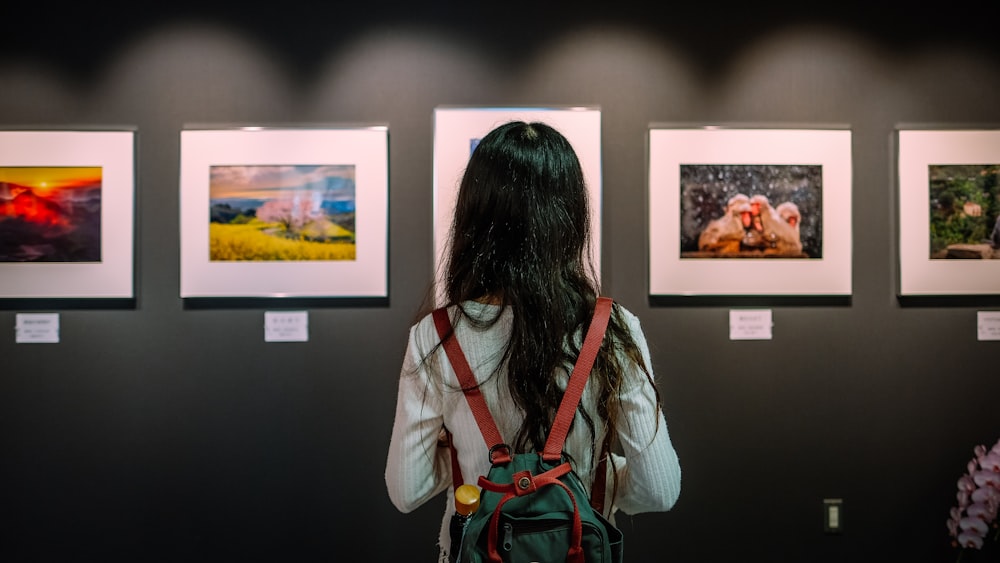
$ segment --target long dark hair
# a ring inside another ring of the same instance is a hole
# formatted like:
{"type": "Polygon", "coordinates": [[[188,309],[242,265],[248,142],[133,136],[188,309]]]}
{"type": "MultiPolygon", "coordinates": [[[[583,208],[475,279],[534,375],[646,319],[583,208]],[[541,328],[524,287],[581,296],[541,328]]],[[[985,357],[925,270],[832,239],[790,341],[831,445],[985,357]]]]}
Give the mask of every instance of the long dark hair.
{"type": "MultiPolygon", "coordinates": [[[[471,156],[460,185],[450,237],[445,284],[446,305],[456,305],[469,322],[487,326],[497,321],[500,315],[486,320],[465,314],[462,304],[472,300],[489,301],[512,309],[512,331],[497,370],[506,369],[510,394],[525,417],[524,424],[510,445],[516,451],[541,451],[563,392],[555,383],[556,373],[570,371],[580,351],[574,336],[586,332],[599,293],[590,258],[590,221],[588,193],[580,161],[568,140],[553,127],[539,122],[514,121],[498,126],[481,139],[471,156]]],[[[590,377],[599,385],[598,417],[607,425],[608,437],[615,437],[623,367],[621,355],[651,377],[617,307],[590,377]]],[[[580,408],[592,436],[597,436],[594,418],[580,408]]]]}

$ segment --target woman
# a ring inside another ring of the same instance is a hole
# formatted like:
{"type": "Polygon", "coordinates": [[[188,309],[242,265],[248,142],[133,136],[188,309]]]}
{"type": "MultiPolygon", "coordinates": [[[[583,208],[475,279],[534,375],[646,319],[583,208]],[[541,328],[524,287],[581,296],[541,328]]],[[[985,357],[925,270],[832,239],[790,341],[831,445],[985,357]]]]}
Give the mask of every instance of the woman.
{"type": "MultiPolygon", "coordinates": [[[[460,185],[451,232],[445,293],[455,332],[502,436],[516,452],[541,451],[598,295],[588,258],[590,234],[587,191],[581,166],[571,145],[558,131],[543,123],[509,122],[489,132],[473,151],[460,185]]],[[[605,439],[614,454],[608,464],[606,504],[629,514],[670,510],[680,492],[680,467],[668,433],[651,370],[649,351],[637,318],[617,304],[564,447],[575,471],[589,486],[605,439]]],[[[474,483],[491,468],[484,441],[428,314],[411,327],[401,375],[385,475],[390,501],[406,514],[446,490],[447,501],[439,541],[441,562],[447,561],[450,540],[447,526],[454,507],[449,451],[442,443],[443,429],[450,431],[465,482],[474,483]]]]}

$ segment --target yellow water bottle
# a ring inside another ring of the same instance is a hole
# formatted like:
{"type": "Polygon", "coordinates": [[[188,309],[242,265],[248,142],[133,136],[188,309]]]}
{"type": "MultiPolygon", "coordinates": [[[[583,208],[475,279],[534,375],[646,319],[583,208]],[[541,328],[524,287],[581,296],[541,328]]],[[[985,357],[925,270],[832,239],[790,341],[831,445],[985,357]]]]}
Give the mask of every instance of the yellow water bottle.
{"type": "Polygon", "coordinates": [[[480,490],[477,486],[469,484],[463,484],[456,489],[454,494],[455,500],[455,512],[452,517],[450,524],[451,548],[449,555],[450,561],[457,562],[461,551],[466,527],[473,513],[478,509],[480,498],[480,490]]]}

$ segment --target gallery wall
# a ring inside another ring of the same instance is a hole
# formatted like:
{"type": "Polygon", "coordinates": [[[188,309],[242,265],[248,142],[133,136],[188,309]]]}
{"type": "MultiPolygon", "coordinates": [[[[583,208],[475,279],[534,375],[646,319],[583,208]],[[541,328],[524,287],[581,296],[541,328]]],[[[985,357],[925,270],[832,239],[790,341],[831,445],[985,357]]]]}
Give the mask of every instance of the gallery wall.
{"type": "Polygon", "coordinates": [[[72,7],[59,14],[20,6],[0,52],[0,127],[130,127],[136,130],[135,302],[128,307],[4,307],[0,314],[0,559],[6,561],[434,561],[443,497],[405,516],[390,505],[382,479],[399,370],[408,329],[427,297],[432,274],[432,115],[438,105],[597,105],[602,111],[602,276],[605,291],[639,316],[647,335],[669,427],[684,470],[681,498],[673,512],[620,517],[630,561],[742,561],[945,560],[953,556],[945,526],[958,479],[975,446],[1000,439],[998,342],[976,340],[976,312],[1000,310],[995,297],[909,301],[898,299],[893,133],[899,123],[991,127],[1000,122],[1000,61],[990,9],[971,7],[961,16],[816,8],[810,13],[743,7],[720,13],[690,6],[658,17],[628,2],[602,7],[414,6],[332,8],[293,4],[263,11],[212,3],[122,10],[113,17],[72,7]],[[288,309],[282,301],[192,307],[179,297],[179,133],[187,124],[304,125],[378,123],[389,129],[388,302],[339,304],[308,306],[308,342],[265,343],[263,312],[288,309]],[[646,136],[651,123],[790,125],[847,125],[852,133],[852,291],[849,300],[649,300],[647,279],[646,136]],[[773,339],[743,342],[729,340],[729,312],[737,307],[766,308],[774,315],[773,339]],[[58,312],[61,340],[54,344],[15,344],[15,315],[30,312],[58,312]],[[844,526],[840,534],[823,533],[823,499],[842,498],[844,526]]]}

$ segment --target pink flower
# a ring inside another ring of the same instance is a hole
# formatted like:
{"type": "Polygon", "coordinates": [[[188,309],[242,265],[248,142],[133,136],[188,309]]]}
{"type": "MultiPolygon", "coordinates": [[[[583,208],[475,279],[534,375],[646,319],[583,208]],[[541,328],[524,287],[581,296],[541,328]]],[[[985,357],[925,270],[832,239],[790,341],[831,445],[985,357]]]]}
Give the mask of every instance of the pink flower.
{"type": "Polygon", "coordinates": [[[985,521],[980,518],[974,517],[966,517],[960,519],[959,526],[963,531],[970,532],[976,532],[983,536],[988,532],[989,528],[985,521]]]}
{"type": "Polygon", "coordinates": [[[974,503],[991,503],[996,504],[1000,503],[1000,490],[987,486],[979,488],[972,492],[971,499],[974,503]]]}
{"type": "Polygon", "coordinates": [[[985,537],[989,529],[988,525],[980,518],[976,517],[966,517],[959,520],[959,527],[962,531],[958,535],[958,543],[964,547],[973,547],[976,549],[981,549],[983,545],[985,537]]]}
{"type": "Polygon", "coordinates": [[[960,547],[967,548],[981,549],[983,545],[984,539],[983,537],[972,533],[963,532],[958,535],[958,542],[960,547]]]}
{"type": "MultiPolygon", "coordinates": [[[[949,534],[960,548],[982,549],[991,525],[996,526],[1000,501],[1000,440],[989,449],[982,445],[978,445],[973,448],[974,458],[967,463],[967,472],[958,479],[956,496],[959,505],[951,508],[946,523],[949,534]]],[[[999,532],[991,537],[995,542],[1000,536],[999,532]]]]}
{"type": "Polygon", "coordinates": [[[1000,469],[995,470],[983,470],[975,472],[972,477],[973,483],[979,487],[991,487],[995,489],[1000,489],[1000,469]]]}
{"type": "Polygon", "coordinates": [[[973,503],[966,508],[966,514],[982,518],[986,522],[995,522],[1000,506],[1000,492],[990,487],[983,487],[975,491],[972,496],[973,503]]]}
{"type": "Polygon", "coordinates": [[[979,458],[979,466],[984,470],[995,473],[1000,473],[1000,448],[994,447],[990,452],[986,454],[981,458],[979,458]]]}
{"type": "Polygon", "coordinates": [[[989,508],[985,503],[973,503],[966,509],[966,513],[970,517],[976,518],[985,521],[994,517],[989,508]]]}
{"type": "Polygon", "coordinates": [[[947,525],[949,533],[952,537],[958,537],[958,527],[959,521],[961,517],[961,510],[957,507],[952,507],[950,511],[950,517],[947,521],[947,525]]]}
{"type": "Polygon", "coordinates": [[[958,489],[970,492],[976,489],[976,484],[970,474],[975,471],[975,467],[969,474],[964,474],[960,477],[957,483],[958,489]]]}

